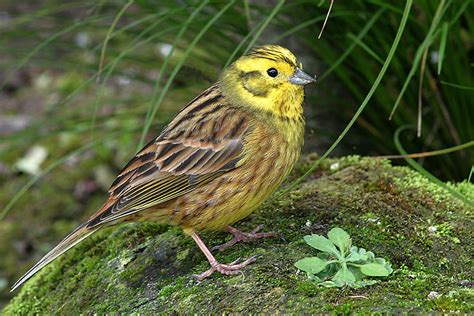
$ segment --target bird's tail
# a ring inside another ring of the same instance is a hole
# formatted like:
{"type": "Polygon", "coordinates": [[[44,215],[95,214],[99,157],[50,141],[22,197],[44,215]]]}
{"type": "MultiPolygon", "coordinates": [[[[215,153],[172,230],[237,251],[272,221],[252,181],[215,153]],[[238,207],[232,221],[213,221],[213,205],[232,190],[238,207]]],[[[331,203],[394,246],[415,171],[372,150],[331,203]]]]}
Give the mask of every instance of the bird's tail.
{"type": "Polygon", "coordinates": [[[10,292],[14,291],[17,288],[25,282],[40,270],[51,262],[74,246],[87,237],[94,233],[98,229],[94,228],[88,228],[86,222],[78,227],[71,233],[67,236],[53,249],[49,252],[38,262],[17,281],[12,287],[10,292]]]}

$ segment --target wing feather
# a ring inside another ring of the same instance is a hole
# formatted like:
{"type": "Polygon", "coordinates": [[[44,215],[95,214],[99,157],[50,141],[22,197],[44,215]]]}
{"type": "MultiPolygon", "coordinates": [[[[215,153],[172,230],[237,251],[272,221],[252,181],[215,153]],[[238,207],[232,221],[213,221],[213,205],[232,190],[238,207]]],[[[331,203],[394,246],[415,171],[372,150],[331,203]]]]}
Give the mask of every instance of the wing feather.
{"type": "Polygon", "coordinates": [[[235,168],[242,157],[245,134],[249,128],[249,119],[244,113],[225,103],[217,84],[205,91],[184,108],[160,135],[148,144],[125,166],[109,189],[109,199],[100,210],[91,217],[87,226],[92,227],[111,222],[123,217],[169,201],[188,193],[220,176],[226,172],[235,168]]]}

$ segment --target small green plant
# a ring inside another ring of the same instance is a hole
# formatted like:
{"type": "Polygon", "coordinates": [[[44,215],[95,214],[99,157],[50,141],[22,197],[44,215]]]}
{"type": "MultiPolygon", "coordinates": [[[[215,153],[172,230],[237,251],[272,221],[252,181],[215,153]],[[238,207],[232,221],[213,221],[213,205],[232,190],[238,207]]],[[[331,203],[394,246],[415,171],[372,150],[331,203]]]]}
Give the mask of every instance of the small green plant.
{"type": "Polygon", "coordinates": [[[304,258],[296,262],[295,266],[299,269],[306,272],[310,280],[314,280],[321,285],[327,287],[340,287],[347,286],[356,288],[374,284],[379,281],[367,277],[384,277],[390,275],[393,271],[389,262],[382,258],[376,258],[373,252],[353,246],[351,239],[347,232],[340,228],[333,228],[328,233],[328,238],[320,235],[308,235],[304,237],[305,242],[312,247],[320,251],[316,257],[310,257],[304,258]]]}

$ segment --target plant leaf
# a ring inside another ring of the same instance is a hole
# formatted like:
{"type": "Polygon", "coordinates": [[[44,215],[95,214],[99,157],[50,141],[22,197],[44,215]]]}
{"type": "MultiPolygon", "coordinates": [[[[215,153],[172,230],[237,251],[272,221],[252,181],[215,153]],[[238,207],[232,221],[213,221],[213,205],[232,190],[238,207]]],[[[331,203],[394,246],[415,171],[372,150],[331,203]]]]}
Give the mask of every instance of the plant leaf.
{"type": "Polygon", "coordinates": [[[346,257],[346,261],[351,262],[356,262],[361,260],[361,258],[359,254],[357,253],[350,253],[349,256],[346,257]]]}
{"type": "Polygon", "coordinates": [[[344,268],[340,270],[336,273],[336,275],[331,279],[335,282],[339,281],[344,283],[347,284],[357,281],[354,275],[351,271],[346,268],[344,270],[344,268]]]}
{"type": "Polygon", "coordinates": [[[370,262],[373,262],[375,259],[375,254],[371,251],[367,251],[366,254],[367,258],[366,260],[370,262]]]}
{"type": "Polygon", "coordinates": [[[308,273],[312,274],[316,274],[323,270],[326,266],[327,266],[328,262],[317,257],[307,257],[309,258],[304,258],[296,262],[295,265],[297,268],[308,273]]]}
{"type": "Polygon", "coordinates": [[[342,229],[337,227],[332,229],[328,232],[329,241],[330,240],[339,248],[342,253],[346,253],[349,248],[350,248],[351,240],[349,234],[342,229]]]}
{"type": "Polygon", "coordinates": [[[346,258],[346,261],[350,262],[354,262],[361,261],[362,259],[362,257],[360,253],[359,252],[358,248],[354,246],[353,245],[350,249],[350,253],[349,254],[346,258]]]}
{"type": "Polygon", "coordinates": [[[368,276],[387,276],[391,273],[390,272],[385,266],[375,263],[369,263],[361,266],[360,269],[362,273],[368,276]]]}
{"type": "Polygon", "coordinates": [[[339,252],[331,241],[324,237],[319,235],[313,235],[315,234],[311,235],[308,235],[304,237],[305,242],[312,247],[321,251],[329,253],[337,257],[337,258],[341,257],[339,252]]]}
{"type": "Polygon", "coordinates": [[[383,258],[378,257],[374,259],[374,263],[384,266],[384,267],[388,272],[390,275],[393,271],[393,270],[390,263],[388,262],[383,258]]]}
{"type": "Polygon", "coordinates": [[[320,285],[328,288],[333,287],[341,287],[345,284],[343,284],[339,282],[337,283],[333,281],[328,281],[330,280],[322,282],[321,281],[320,285]]]}
{"type": "Polygon", "coordinates": [[[369,258],[368,257],[366,250],[363,248],[359,248],[358,252],[360,256],[361,260],[361,261],[365,261],[369,258]]]}
{"type": "Polygon", "coordinates": [[[319,277],[316,275],[312,274],[308,274],[308,279],[311,281],[315,281],[313,282],[320,283],[324,281],[319,277]]]}
{"type": "Polygon", "coordinates": [[[384,266],[386,266],[387,263],[386,263],[385,259],[378,257],[374,259],[374,263],[384,266]]]}

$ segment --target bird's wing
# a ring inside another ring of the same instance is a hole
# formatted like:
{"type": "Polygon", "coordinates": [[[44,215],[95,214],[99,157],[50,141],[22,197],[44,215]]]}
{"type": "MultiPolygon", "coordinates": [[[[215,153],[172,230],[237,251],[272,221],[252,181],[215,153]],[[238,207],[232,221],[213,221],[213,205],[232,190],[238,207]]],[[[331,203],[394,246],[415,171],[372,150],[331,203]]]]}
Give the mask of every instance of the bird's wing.
{"type": "Polygon", "coordinates": [[[224,103],[224,99],[217,86],[213,86],[192,101],[177,116],[159,136],[143,148],[125,167],[109,189],[109,199],[99,211],[92,216],[88,222],[88,227],[93,227],[114,221],[120,218],[168,201],[183,195],[211,181],[226,172],[235,169],[242,157],[243,137],[249,127],[248,118],[245,114],[233,107],[224,103]]]}

